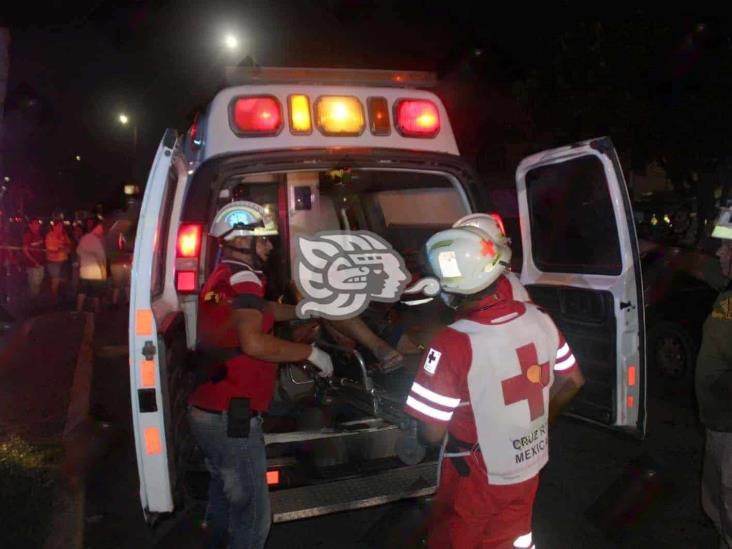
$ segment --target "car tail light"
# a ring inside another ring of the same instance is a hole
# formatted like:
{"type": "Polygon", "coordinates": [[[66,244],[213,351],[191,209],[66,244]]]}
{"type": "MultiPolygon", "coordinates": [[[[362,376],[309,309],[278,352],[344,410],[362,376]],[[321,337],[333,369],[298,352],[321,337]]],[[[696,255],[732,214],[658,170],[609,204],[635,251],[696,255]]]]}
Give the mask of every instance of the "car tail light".
{"type": "Polygon", "coordinates": [[[288,99],[289,107],[290,129],[293,134],[310,134],[312,131],[312,121],[308,97],[305,95],[291,95],[288,99]]]}
{"type": "Polygon", "coordinates": [[[417,137],[432,137],[436,136],[440,129],[439,114],[436,105],[432,102],[427,100],[403,99],[398,102],[395,108],[396,127],[400,134],[404,136],[417,137]]]}
{"type": "Polygon", "coordinates": [[[370,130],[373,135],[390,135],[390,120],[387,100],[382,97],[372,97],[368,99],[368,108],[369,114],[370,130]]]}
{"type": "Polygon", "coordinates": [[[316,119],[319,130],[326,135],[357,136],[363,132],[364,126],[364,114],[363,107],[358,98],[350,96],[321,96],[316,102],[315,107],[316,119]]]}
{"type": "Polygon", "coordinates": [[[175,282],[176,290],[181,293],[195,293],[197,289],[198,270],[203,226],[199,224],[182,224],[179,229],[176,244],[176,265],[175,282]]]}
{"type": "Polygon", "coordinates": [[[274,96],[249,96],[235,99],[231,107],[231,118],[234,131],[239,135],[245,136],[268,135],[276,135],[281,130],[282,122],[282,115],[279,101],[274,96]]]}

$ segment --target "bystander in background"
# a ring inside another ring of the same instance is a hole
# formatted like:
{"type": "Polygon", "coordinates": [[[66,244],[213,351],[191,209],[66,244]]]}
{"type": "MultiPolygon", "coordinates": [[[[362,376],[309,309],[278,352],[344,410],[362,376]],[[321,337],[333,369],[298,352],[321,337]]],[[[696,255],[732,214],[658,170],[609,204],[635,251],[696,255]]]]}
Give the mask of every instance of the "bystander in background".
{"type": "Polygon", "coordinates": [[[42,234],[40,221],[36,219],[30,222],[27,230],[24,235],[22,248],[23,256],[23,262],[27,274],[29,294],[30,299],[37,299],[40,293],[41,286],[43,282],[46,259],[46,254],[44,248],[44,239],[42,234]]]}
{"type": "Polygon", "coordinates": [[[93,311],[99,313],[100,305],[100,298],[104,291],[107,279],[107,261],[103,238],[104,230],[103,225],[96,220],[86,225],[92,227],[91,231],[86,234],[81,238],[76,250],[79,260],[79,292],[77,298],[76,310],[80,312],[84,309],[85,301],[87,296],[91,298],[93,311]]]}
{"type": "Polygon", "coordinates": [[[68,262],[71,249],[71,241],[65,231],[63,221],[58,219],[54,221],[52,228],[46,236],[45,240],[47,259],[47,269],[49,274],[51,293],[54,303],[58,303],[59,297],[59,289],[62,281],[66,263],[68,262]]]}

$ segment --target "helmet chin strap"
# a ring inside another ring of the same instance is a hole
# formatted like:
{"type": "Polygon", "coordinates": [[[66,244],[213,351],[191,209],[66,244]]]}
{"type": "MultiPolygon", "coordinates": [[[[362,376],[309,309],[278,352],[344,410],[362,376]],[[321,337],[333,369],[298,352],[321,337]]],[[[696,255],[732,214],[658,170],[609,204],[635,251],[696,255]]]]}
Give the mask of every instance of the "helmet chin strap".
{"type": "Polygon", "coordinates": [[[256,251],[256,237],[252,237],[252,244],[248,247],[238,247],[226,241],[222,241],[221,247],[237,253],[249,256],[251,259],[252,267],[260,271],[263,266],[263,264],[256,251]]]}

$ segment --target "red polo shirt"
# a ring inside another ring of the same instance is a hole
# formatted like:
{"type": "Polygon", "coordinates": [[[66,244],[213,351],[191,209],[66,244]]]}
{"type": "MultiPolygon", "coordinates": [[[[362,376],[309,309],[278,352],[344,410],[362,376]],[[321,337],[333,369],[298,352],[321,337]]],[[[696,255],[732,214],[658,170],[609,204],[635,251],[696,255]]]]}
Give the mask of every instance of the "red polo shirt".
{"type": "MultiPolygon", "coordinates": [[[[235,309],[258,309],[262,311],[262,332],[270,333],[274,322],[272,314],[264,309],[265,282],[261,274],[244,263],[226,259],[217,266],[204,285],[199,296],[198,321],[198,340],[202,345],[224,349],[239,350],[240,344],[232,314],[235,309]]],[[[231,398],[242,397],[251,399],[251,410],[266,411],[273,396],[277,372],[276,364],[241,353],[226,362],[227,376],[221,381],[204,383],[195,389],[188,400],[191,405],[215,411],[227,411],[231,398]]]]}

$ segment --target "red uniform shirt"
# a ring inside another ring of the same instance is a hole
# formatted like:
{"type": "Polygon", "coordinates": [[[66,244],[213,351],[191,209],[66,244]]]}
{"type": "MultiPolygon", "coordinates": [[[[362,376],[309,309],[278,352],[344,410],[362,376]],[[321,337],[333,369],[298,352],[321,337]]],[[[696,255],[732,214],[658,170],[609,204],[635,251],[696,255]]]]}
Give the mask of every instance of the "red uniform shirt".
{"type": "MultiPolygon", "coordinates": [[[[239,350],[240,344],[232,313],[236,309],[258,309],[262,311],[262,332],[269,333],[272,329],[274,320],[272,314],[264,309],[265,284],[260,274],[244,263],[225,259],[217,266],[204,285],[199,296],[198,323],[198,340],[201,345],[221,349],[239,350]]],[[[276,365],[241,353],[226,362],[227,376],[221,381],[204,383],[195,389],[188,400],[191,405],[215,411],[224,411],[228,409],[230,399],[236,397],[250,398],[251,410],[266,411],[273,396],[277,372],[276,365]]]]}

